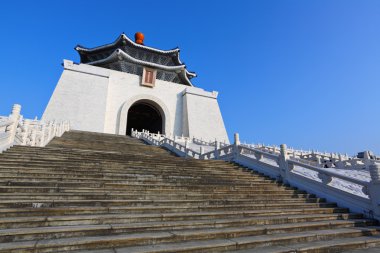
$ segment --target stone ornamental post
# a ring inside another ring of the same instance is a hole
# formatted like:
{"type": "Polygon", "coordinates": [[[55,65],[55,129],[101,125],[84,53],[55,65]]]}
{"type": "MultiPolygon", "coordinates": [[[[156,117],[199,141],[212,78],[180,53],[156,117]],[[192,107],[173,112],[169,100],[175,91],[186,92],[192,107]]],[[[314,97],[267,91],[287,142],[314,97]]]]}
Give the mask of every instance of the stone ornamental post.
{"type": "Polygon", "coordinates": [[[58,137],[61,137],[63,133],[63,124],[61,121],[59,124],[59,132],[58,137]]]}
{"type": "Polygon", "coordinates": [[[57,135],[57,122],[55,121],[53,121],[53,137],[57,135]]]}
{"type": "Polygon", "coordinates": [[[234,142],[235,146],[240,145],[239,134],[240,133],[235,133],[234,136],[234,142]]]}
{"type": "Polygon", "coordinates": [[[316,157],[316,161],[318,165],[321,165],[322,161],[321,163],[321,158],[318,154],[316,157]]]}
{"type": "Polygon", "coordinates": [[[29,133],[29,129],[31,121],[32,120],[26,119],[24,121],[24,131],[22,139],[22,145],[27,145],[27,140],[29,133]]]}
{"type": "Polygon", "coordinates": [[[288,161],[289,157],[287,153],[287,148],[286,144],[281,144],[280,147],[280,151],[279,162],[278,162],[280,170],[280,174],[281,178],[284,183],[288,183],[288,178],[289,170],[288,161]]]}
{"type": "Polygon", "coordinates": [[[32,127],[31,142],[31,146],[36,146],[36,142],[37,128],[36,130],[37,126],[38,125],[33,125],[32,127]]]}
{"type": "Polygon", "coordinates": [[[369,196],[372,204],[373,212],[375,218],[380,219],[380,164],[378,163],[374,163],[370,165],[369,166],[369,167],[371,179],[369,187],[369,196]]]}
{"type": "Polygon", "coordinates": [[[47,129],[48,133],[47,142],[49,142],[50,141],[52,137],[51,138],[52,134],[52,124],[54,124],[50,121],[48,124],[48,131],[47,129]]]}
{"type": "Polygon", "coordinates": [[[40,143],[40,147],[46,146],[45,145],[45,136],[46,128],[46,124],[43,124],[42,127],[41,132],[40,143]]]}
{"type": "Polygon", "coordinates": [[[234,159],[237,159],[239,154],[239,146],[240,144],[239,133],[235,133],[234,136],[234,143],[233,150],[234,148],[233,152],[234,151],[233,153],[234,159]]]}
{"type": "Polygon", "coordinates": [[[14,104],[12,108],[12,111],[10,117],[9,117],[13,122],[9,129],[10,134],[8,144],[12,145],[14,142],[17,129],[18,124],[19,122],[21,109],[21,105],[17,104],[14,104]]]}
{"type": "Polygon", "coordinates": [[[368,170],[369,168],[369,167],[372,163],[370,156],[370,152],[368,151],[364,151],[364,155],[363,162],[365,165],[368,170]]]}
{"type": "Polygon", "coordinates": [[[185,151],[184,149],[185,153],[185,157],[188,157],[188,141],[186,138],[185,143],[185,151]]]}
{"type": "Polygon", "coordinates": [[[218,159],[219,157],[218,148],[219,150],[219,144],[217,140],[215,140],[214,147],[214,153],[215,159],[218,159]]]}

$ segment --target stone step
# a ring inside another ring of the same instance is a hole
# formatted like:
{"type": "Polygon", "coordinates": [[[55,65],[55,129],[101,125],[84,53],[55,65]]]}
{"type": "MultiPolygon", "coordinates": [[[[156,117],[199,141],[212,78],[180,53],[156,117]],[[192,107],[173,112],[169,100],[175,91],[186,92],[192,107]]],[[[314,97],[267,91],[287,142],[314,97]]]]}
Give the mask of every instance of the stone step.
{"type": "Polygon", "coordinates": [[[74,163],[70,164],[69,162],[57,163],[51,162],[47,165],[46,162],[41,162],[37,163],[33,161],[28,163],[25,162],[18,164],[18,162],[9,162],[3,165],[0,159],[0,168],[6,172],[11,173],[17,171],[21,172],[38,173],[48,170],[55,171],[60,168],[65,170],[60,172],[61,174],[67,170],[72,170],[76,169],[78,174],[85,170],[90,170],[94,172],[128,174],[126,173],[143,175],[151,172],[153,175],[166,173],[183,174],[190,174],[197,177],[208,176],[230,177],[237,180],[242,179],[246,180],[255,179],[268,180],[273,181],[272,179],[264,177],[254,172],[248,173],[244,171],[243,173],[235,168],[228,168],[227,172],[219,168],[205,168],[193,167],[171,168],[160,166],[128,164],[122,163],[103,163],[99,164],[86,161],[81,163],[74,163]],[[25,168],[31,169],[26,171],[25,168]],[[197,171],[197,174],[193,173],[197,171]]]}
{"type": "MultiPolygon", "coordinates": [[[[356,219],[362,219],[362,214],[322,214],[309,212],[308,214],[298,214],[295,212],[288,213],[284,215],[280,212],[275,217],[272,212],[255,213],[251,212],[244,213],[234,212],[220,212],[218,213],[205,212],[201,213],[187,213],[180,216],[176,213],[171,214],[159,215],[154,214],[148,215],[112,214],[84,215],[48,216],[36,216],[32,217],[24,216],[0,218],[0,229],[19,228],[48,227],[57,226],[80,225],[118,224],[131,224],[139,225],[143,228],[152,225],[166,228],[171,227],[186,227],[195,226],[203,228],[235,226],[279,224],[302,222],[356,219]]],[[[367,221],[369,223],[374,226],[373,221],[367,221]]]]}
{"type": "MultiPolygon", "coordinates": [[[[252,199],[206,199],[208,198],[182,200],[176,199],[134,199],[110,197],[97,197],[85,198],[80,196],[74,197],[52,197],[50,198],[43,196],[31,198],[26,197],[22,198],[17,197],[13,197],[0,198],[1,202],[0,207],[13,207],[22,205],[27,207],[39,205],[46,206],[60,206],[64,205],[71,206],[79,206],[86,205],[90,206],[97,205],[122,205],[126,206],[163,205],[169,206],[172,205],[196,205],[200,206],[223,205],[243,205],[252,203],[252,199]]],[[[270,204],[274,201],[278,204],[293,204],[316,203],[326,203],[325,199],[313,198],[308,199],[269,199],[255,200],[255,204],[270,204]]]]}
{"type": "MultiPolygon", "coordinates": [[[[16,146],[0,155],[0,157],[9,159],[16,158],[32,160],[43,157],[54,160],[57,159],[67,160],[68,158],[85,159],[93,159],[97,161],[106,161],[110,158],[110,161],[127,160],[126,158],[133,160],[143,157],[148,161],[155,159],[160,162],[171,162],[167,165],[176,166],[182,165],[212,167],[223,167],[227,165],[237,167],[233,163],[212,160],[202,161],[200,164],[199,160],[192,160],[175,157],[166,153],[148,151],[149,153],[143,150],[137,149],[139,150],[132,151],[128,148],[128,153],[124,152],[105,151],[96,151],[81,149],[65,149],[67,148],[53,149],[47,147],[40,151],[33,151],[32,147],[27,150],[19,150],[16,146]]],[[[138,162],[146,162],[141,160],[138,162]]]]}
{"type": "MultiPolygon", "coordinates": [[[[241,228],[234,228],[186,231],[157,232],[153,232],[96,236],[86,236],[55,239],[31,240],[27,241],[2,243],[0,245],[0,252],[27,252],[31,250],[35,252],[42,252],[98,249],[105,248],[119,248],[120,252],[198,252],[202,251],[213,252],[227,250],[235,250],[288,243],[295,243],[346,238],[375,235],[372,239],[374,243],[380,243],[379,231],[376,227],[366,228],[358,228],[354,227],[344,228],[336,228],[325,230],[316,230],[297,232],[285,233],[291,231],[297,231],[302,225],[298,225],[286,227],[286,225],[270,225],[266,226],[269,230],[252,227],[243,231],[241,228]],[[151,249],[156,249],[156,251],[146,251],[146,246],[154,245],[151,249]],[[284,233],[272,233],[280,229],[284,233]],[[171,246],[170,251],[166,248],[171,246]],[[160,247],[165,247],[164,251],[160,247]]],[[[89,226],[88,231],[94,231],[89,226]]],[[[113,228],[109,227],[110,233],[113,228]]]]}
{"type": "Polygon", "coordinates": [[[219,209],[223,208],[227,210],[233,210],[237,208],[241,208],[245,209],[249,208],[252,210],[267,208],[277,208],[290,209],[296,207],[302,208],[313,207],[336,207],[336,203],[310,202],[301,202],[285,200],[275,202],[268,200],[263,200],[262,203],[257,203],[260,201],[254,203],[250,200],[227,200],[223,199],[219,200],[119,200],[115,199],[83,200],[50,200],[44,199],[36,201],[28,199],[24,200],[2,200],[0,203],[0,208],[17,208],[48,207],[95,206],[102,206],[106,207],[111,206],[122,206],[131,211],[143,211],[152,209],[162,211],[166,210],[201,209],[219,209]]]}
{"type": "MultiPolygon", "coordinates": [[[[126,192],[125,188],[110,188],[81,187],[53,185],[54,186],[40,186],[37,184],[30,185],[28,186],[22,186],[14,185],[4,186],[0,186],[0,193],[8,193],[43,192],[54,192],[77,193],[86,193],[91,192],[99,194],[112,194],[123,193],[127,192],[130,194],[141,194],[141,196],[145,196],[147,194],[171,194],[175,193],[180,194],[199,194],[206,193],[200,189],[192,189],[191,192],[187,189],[172,189],[156,188],[134,189],[129,189],[126,192]]],[[[225,189],[211,188],[207,189],[206,194],[228,194],[232,195],[239,194],[253,195],[284,194],[295,195],[302,194],[306,194],[305,191],[299,190],[289,189],[285,190],[280,188],[278,189],[262,189],[256,188],[252,189],[236,189],[232,187],[229,189],[225,189]]]]}
{"type": "Polygon", "coordinates": [[[125,173],[125,171],[133,173],[140,172],[136,170],[143,170],[142,174],[151,172],[154,173],[167,173],[171,172],[176,174],[179,173],[190,173],[199,172],[201,176],[205,175],[212,176],[210,175],[221,176],[230,176],[237,179],[243,178],[246,179],[253,178],[270,179],[251,171],[243,171],[234,167],[215,167],[207,168],[199,166],[178,166],[173,168],[166,166],[147,164],[140,163],[140,164],[124,162],[125,161],[115,162],[104,162],[98,163],[91,160],[83,160],[79,162],[67,161],[49,161],[49,164],[44,161],[10,161],[0,160],[0,168],[6,170],[10,168],[13,170],[22,170],[26,168],[33,169],[37,171],[42,168],[53,170],[57,168],[61,168],[69,170],[81,168],[78,172],[82,170],[103,171],[108,171],[112,173],[125,173]]]}
{"type": "Polygon", "coordinates": [[[294,189],[292,187],[277,185],[257,185],[253,184],[249,186],[229,185],[218,184],[200,185],[193,184],[191,185],[185,183],[183,184],[175,183],[177,184],[133,184],[100,182],[88,182],[66,181],[64,180],[60,181],[52,180],[54,181],[40,180],[34,180],[0,181],[0,186],[17,186],[40,187],[57,187],[80,188],[111,189],[119,189],[141,191],[147,190],[148,191],[176,191],[180,190],[197,192],[198,191],[218,191],[222,192],[224,191],[231,192],[235,191],[248,192],[260,192],[275,191],[280,192],[294,189]]]}
{"type": "MultiPolygon", "coordinates": [[[[257,251],[263,253],[292,253],[296,252],[305,253],[335,252],[356,253],[376,253],[380,252],[380,247],[375,247],[380,245],[380,236],[362,236],[355,238],[340,238],[331,240],[323,241],[316,241],[305,243],[298,243],[290,245],[262,247],[253,248],[257,251]]],[[[242,250],[238,250],[233,252],[240,253],[252,253],[252,249],[246,249],[242,250]]],[[[115,252],[121,252],[120,250],[115,252]]]]}
{"type": "Polygon", "coordinates": [[[269,201],[282,202],[286,201],[293,202],[305,202],[312,203],[327,202],[322,198],[289,196],[290,195],[283,195],[279,194],[274,197],[269,194],[255,195],[219,194],[181,194],[169,194],[171,195],[152,194],[145,195],[139,194],[129,194],[109,193],[105,194],[85,193],[41,193],[30,192],[26,193],[9,194],[4,195],[0,193],[0,200],[42,200],[90,200],[109,199],[138,201],[136,200],[151,201],[157,200],[161,201],[180,200],[201,201],[199,200],[208,201],[226,201],[231,200],[251,202],[254,201],[257,203],[263,203],[269,201]]]}
{"type": "Polygon", "coordinates": [[[131,210],[130,208],[120,207],[103,207],[99,206],[93,207],[88,206],[72,207],[42,207],[35,208],[0,208],[0,218],[8,217],[27,216],[33,217],[32,216],[83,215],[104,214],[123,214],[127,213],[132,217],[150,216],[159,217],[171,217],[171,219],[185,219],[184,216],[194,217],[192,216],[202,217],[209,216],[210,218],[222,215],[227,217],[237,215],[248,217],[268,215],[295,214],[348,214],[348,208],[330,207],[332,208],[306,207],[308,208],[301,207],[299,208],[295,207],[291,209],[285,209],[273,207],[269,209],[258,209],[254,210],[247,208],[236,208],[236,210],[229,210],[221,208],[215,208],[212,210],[208,210],[205,208],[193,208],[193,210],[185,209],[169,210],[160,210],[158,213],[156,209],[150,210],[145,208],[144,212],[140,210],[131,210]]]}
{"type": "Polygon", "coordinates": [[[67,163],[57,164],[42,162],[38,164],[27,163],[21,164],[16,164],[16,162],[11,162],[8,164],[0,164],[0,169],[8,173],[12,171],[20,173],[24,172],[43,172],[47,173],[58,172],[74,172],[78,174],[82,174],[91,172],[98,173],[116,173],[130,175],[141,175],[145,174],[152,175],[168,175],[191,176],[195,174],[196,177],[215,177],[223,179],[238,180],[253,180],[257,179],[269,181],[274,181],[267,178],[264,178],[260,176],[247,174],[241,177],[235,173],[238,170],[231,170],[228,172],[217,171],[215,168],[213,171],[207,170],[200,171],[196,168],[186,169],[173,169],[151,166],[150,167],[128,166],[123,165],[118,167],[110,165],[101,165],[85,163],[81,164],[75,163],[71,165],[67,163]]]}
{"type": "MultiPolygon", "coordinates": [[[[181,243],[161,244],[143,246],[120,248],[113,248],[112,251],[104,250],[93,250],[90,252],[97,253],[157,253],[180,252],[219,252],[232,251],[238,253],[251,253],[255,252],[266,253],[293,253],[298,252],[302,253],[345,252],[352,252],[346,250],[368,247],[380,246],[380,236],[362,236],[354,238],[350,237],[346,238],[339,238],[328,240],[315,241],[310,241],[307,243],[292,243],[288,246],[276,246],[291,240],[305,240],[310,238],[302,238],[301,236],[290,238],[285,238],[281,243],[281,236],[272,235],[261,238],[264,243],[265,240],[272,246],[261,246],[247,249],[239,250],[238,249],[245,246],[242,242],[235,243],[235,240],[222,239],[201,242],[197,241],[181,243]]],[[[370,248],[366,248],[363,252],[371,253],[372,252],[370,248]]],[[[75,251],[75,253],[85,253],[86,251],[75,251]]],[[[372,251],[376,253],[380,251],[372,251]]],[[[351,253],[357,252],[356,250],[351,253]]]]}
{"type": "MultiPolygon", "coordinates": [[[[41,162],[48,160],[56,163],[63,162],[77,162],[86,161],[94,163],[114,163],[118,162],[127,164],[146,165],[152,164],[153,161],[155,165],[160,165],[164,166],[168,168],[193,168],[195,167],[205,169],[212,169],[217,168],[223,171],[227,171],[231,168],[238,169],[239,167],[235,165],[225,162],[224,164],[209,164],[209,165],[180,161],[174,162],[171,158],[164,159],[156,155],[154,156],[148,157],[140,155],[131,156],[121,155],[116,155],[104,157],[98,154],[94,154],[90,156],[81,155],[80,153],[72,154],[72,155],[63,153],[59,155],[53,153],[49,155],[50,154],[30,154],[30,155],[22,153],[15,155],[4,153],[0,155],[4,163],[9,162],[36,162],[34,163],[41,162]]],[[[244,170],[241,167],[240,170],[244,170]]]]}
{"type": "Polygon", "coordinates": [[[76,175],[69,175],[65,176],[55,175],[42,175],[37,178],[34,178],[28,175],[17,175],[9,176],[2,174],[0,177],[0,185],[5,182],[6,183],[10,182],[37,181],[47,181],[59,182],[63,181],[74,182],[81,182],[108,183],[135,185],[143,185],[147,184],[152,185],[180,185],[182,184],[190,186],[202,186],[202,184],[213,185],[222,185],[231,184],[235,186],[246,186],[250,187],[255,186],[255,187],[266,186],[283,186],[283,183],[275,183],[268,181],[239,181],[231,182],[230,180],[212,179],[193,178],[185,177],[177,177],[173,176],[166,178],[155,178],[157,179],[150,178],[146,179],[136,178],[122,178],[118,177],[110,178],[105,177],[101,178],[97,177],[76,177],[76,175]]]}
{"type": "MultiPolygon", "coordinates": [[[[254,236],[266,234],[273,234],[327,229],[348,228],[359,226],[366,226],[373,225],[373,221],[361,219],[359,220],[339,220],[317,221],[290,223],[276,224],[271,223],[263,225],[238,223],[216,222],[214,224],[206,221],[178,222],[155,222],[127,224],[123,223],[119,224],[111,224],[63,226],[58,226],[25,228],[3,229],[0,230],[0,243],[15,241],[36,240],[56,239],[58,234],[60,238],[83,236],[95,236],[113,234],[113,235],[129,233],[130,234],[155,231],[160,232],[164,232],[169,231],[184,240],[202,240],[207,239],[230,238],[245,236],[254,236]]],[[[174,240],[178,242],[178,237],[174,240]]]]}
{"type": "MultiPolygon", "coordinates": [[[[91,168],[81,168],[78,171],[78,166],[74,167],[61,167],[51,168],[53,167],[46,168],[34,167],[35,168],[28,167],[27,171],[24,167],[13,167],[9,166],[3,167],[0,166],[0,170],[2,171],[2,175],[6,176],[21,175],[27,175],[33,177],[37,177],[47,175],[84,177],[88,177],[88,173],[91,172],[91,177],[106,178],[113,178],[117,177],[122,178],[130,178],[155,179],[178,178],[203,179],[203,173],[195,174],[193,170],[192,174],[187,175],[178,171],[175,173],[171,173],[164,171],[153,170],[149,171],[148,170],[124,169],[117,171],[104,170],[104,169],[97,171],[91,170],[91,168]]],[[[220,175],[212,175],[216,178],[221,180],[226,179],[234,180],[244,182],[275,182],[275,180],[260,177],[260,176],[251,175],[247,175],[243,177],[236,175],[230,175],[230,177],[227,175],[218,174],[220,175]]],[[[214,179],[211,176],[210,179],[214,179]]]]}

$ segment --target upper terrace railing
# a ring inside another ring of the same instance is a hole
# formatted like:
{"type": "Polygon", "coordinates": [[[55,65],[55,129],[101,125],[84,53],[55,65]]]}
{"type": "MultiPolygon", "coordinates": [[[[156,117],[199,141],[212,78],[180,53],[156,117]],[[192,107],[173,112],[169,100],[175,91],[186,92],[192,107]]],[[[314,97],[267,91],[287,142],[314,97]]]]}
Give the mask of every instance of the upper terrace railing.
{"type": "Polygon", "coordinates": [[[153,134],[146,131],[140,132],[132,130],[132,136],[143,140],[152,145],[162,146],[180,156],[204,160],[211,159],[215,159],[235,162],[264,174],[282,181],[287,184],[303,189],[336,202],[343,206],[349,207],[352,211],[364,213],[367,217],[373,217],[380,220],[380,164],[378,158],[371,158],[367,155],[362,158],[350,158],[346,155],[328,154],[324,153],[299,151],[288,149],[285,144],[278,147],[274,146],[252,145],[240,144],[239,137],[236,133],[234,144],[229,145],[224,143],[216,142],[206,142],[195,138],[183,137],[170,137],[160,134],[153,134]],[[359,170],[358,173],[363,172],[365,175],[361,177],[353,176],[345,172],[359,170]]]}
{"type": "Polygon", "coordinates": [[[13,145],[38,146],[45,146],[50,140],[56,136],[61,136],[64,132],[69,130],[70,128],[69,122],[64,121],[60,122],[52,121],[48,122],[44,122],[36,120],[24,119],[20,113],[21,111],[21,105],[15,104],[12,109],[11,113],[8,117],[0,116],[0,153],[13,145]]]}

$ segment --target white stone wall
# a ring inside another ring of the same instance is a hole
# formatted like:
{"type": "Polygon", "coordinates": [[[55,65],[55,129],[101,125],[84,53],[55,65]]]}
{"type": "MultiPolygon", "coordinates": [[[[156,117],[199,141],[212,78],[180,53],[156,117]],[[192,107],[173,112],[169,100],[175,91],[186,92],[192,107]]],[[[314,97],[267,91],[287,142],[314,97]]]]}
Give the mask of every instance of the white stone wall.
{"type": "Polygon", "coordinates": [[[83,64],[76,65],[69,61],[64,60],[64,70],[41,119],[45,121],[56,120],[68,120],[73,129],[97,132],[103,132],[104,128],[105,118],[109,71],[107,69],[97,68],[83,64]]]}
{"type": "Polygon", "coordinates": [[[164,81],[157,79],[154,88],[140,86],[141,77],[136,75],[83,64],[78,64],[65,60],[63,73],[43,115],[43,119],[58,119],[69,120],[73,129],[108,133],[125,134],[128,110],[135,102],[144,100],[153,104],[160,110],[165,119],[164,132],[168,135],[172,134],[176,135],[193,136],[207,140],[212,140],[229,141],[216,98],[217,92],[207,92],[202,89],[164,81]]]}
{"type": "Polygon", "coordinates": [[[224,124],[217,100],[217,92],[206,92],[201,89],[193,88],[187,88],[183,93],[184,98],[183,102],[186,108],[185,122],[187,117],[188,126],[183,128],[187,131],[187,136],[200,138],[201,137],[208,141],[212,141],[216,140],[229,143],[226,130],[224,124]]]}

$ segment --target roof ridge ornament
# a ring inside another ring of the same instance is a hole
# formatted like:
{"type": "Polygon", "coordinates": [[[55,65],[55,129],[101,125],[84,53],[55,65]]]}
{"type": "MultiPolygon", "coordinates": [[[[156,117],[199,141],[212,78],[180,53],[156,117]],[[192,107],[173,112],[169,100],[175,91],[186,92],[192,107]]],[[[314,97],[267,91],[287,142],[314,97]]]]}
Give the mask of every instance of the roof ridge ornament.
{"type": "Polygon", "coordinates": [[[144,42],[144,34],[140,32],[136,32],[135,35],[135,43],[142,45],[144,45],[143,40],[144,42]]]}

